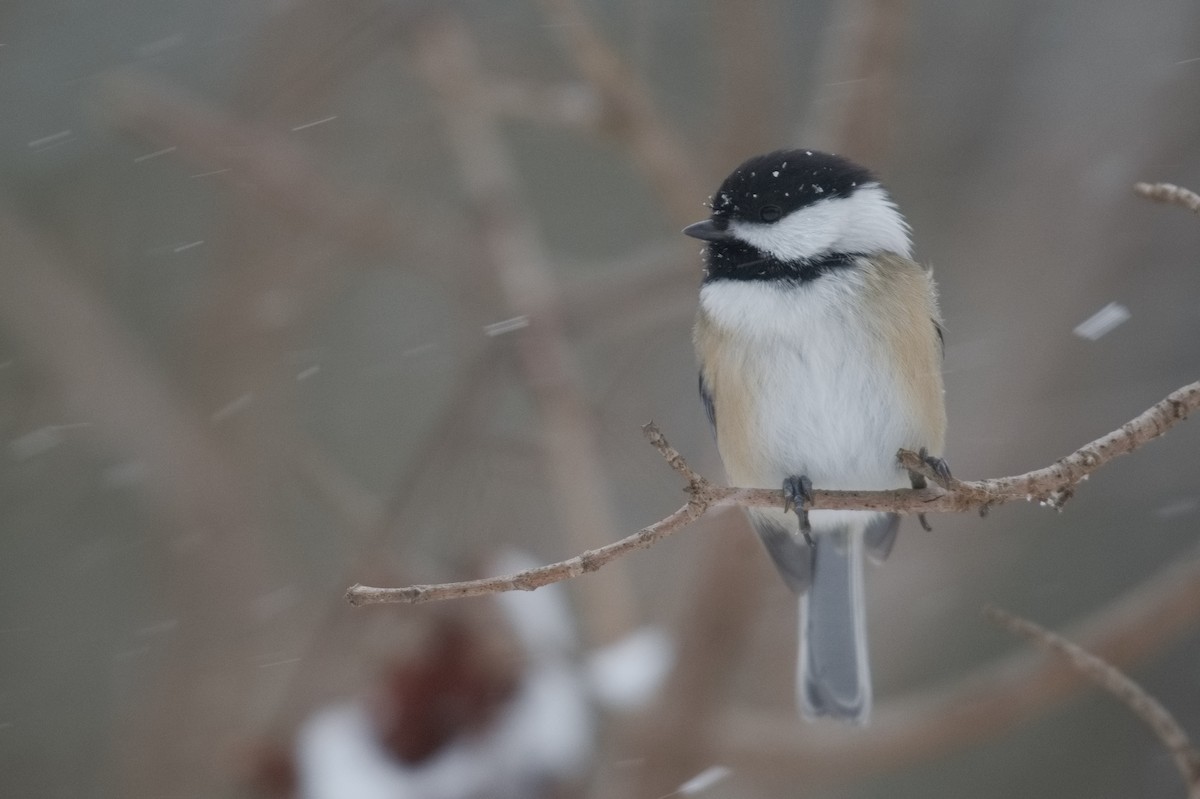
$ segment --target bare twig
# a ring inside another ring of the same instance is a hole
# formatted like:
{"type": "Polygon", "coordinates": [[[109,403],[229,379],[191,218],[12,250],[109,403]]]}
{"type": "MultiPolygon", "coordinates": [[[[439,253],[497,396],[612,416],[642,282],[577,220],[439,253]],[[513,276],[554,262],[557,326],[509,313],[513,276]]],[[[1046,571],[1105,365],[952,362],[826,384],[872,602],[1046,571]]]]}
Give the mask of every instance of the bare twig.
{"type": "Polygon", "coordinates": [[[655,423],[651,422],[643,426],[643,434],[674,470],[684,477],[688,484],[687,490],[693,494],[697,494],[711,487],[711,483],[696,472],[688,465],[683,457],[675,448],[671,446],[655,423]]]}
{"type": "Polygon", "coordinates": [[[1168,183],[1157,183],[1153,184],[1141,182],[1134,185],[1134,192],[1145,198],[1158,202],[1180,206],[1196,214],[1200,214],[1200,195],[1187,189],[1168,183]]]}
{"type": "Polygon", "coordinates": [[[378,588],[356,585],[347,590],[346,597],[352,605],[392,603],[406,603],[415,604],[428,601],[479,596],[515,590],[530,590],[595,571],[619,557],[633,551],[647,548],[703,515],[703,506],[693,502],[689,502],[667,517],[621,540],[597,549],[590,550],[565,561],[520,572],[510,576],[433,585],[416,585],[404,588],[378,588]]]}
{"type": "MultiPolygon", "coordinates": [[[[1200,407],[1200,381],[1182,387],[1114,431],[1065,456],[1050,466],[1016,476],[969,482],[950,478],[945,487],[874,491],[814,490],[811,509],[867,510],[905,513],[964,512],[1021,500],[1035,500],[1056,508],[1080,481],[1113,459],[1128,453],[1159,436],[1200,407]]],[[[354,585],[345,594],[350,604],[411,603],[488,594],[512,590],[529,590],[592,571],[627,553],[647,547],[682,528],[714,508],[731,506],[784,508],[782,494],[778,489],[718,487],[695,473],[652,424],[643,429],[670,464],[688,482],[689,502],[666,518],[626,538],[562,562],[510,576],[455,583],[391,589],[354,585]]],[[[915,453],[901,454],[903,463],[917,465],[915,453]]]]}
{"type": "Polygon", "coordinates": [[[1068,640],[1032,622],[995,607],[986,607],[984,612],[988,619],[1012,633],[1023,636],[1038,646],[1063,656],[1075,670],[1112,695],[1126,706],[1151,729],[1171,754],[1189,790],[1189,796],[1193,799],[1200,795],[1200,753],[1192,744],[1186,732],[1164,706],[1135,682],[1115,667],[1068,640]]]}

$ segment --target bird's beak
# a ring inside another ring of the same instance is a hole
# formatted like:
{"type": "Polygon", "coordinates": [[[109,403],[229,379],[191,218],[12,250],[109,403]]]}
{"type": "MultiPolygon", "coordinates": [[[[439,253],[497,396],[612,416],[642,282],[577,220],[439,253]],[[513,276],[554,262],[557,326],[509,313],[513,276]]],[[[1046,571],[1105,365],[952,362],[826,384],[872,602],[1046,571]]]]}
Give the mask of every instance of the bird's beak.
{"type": "Polygon", "coordinates": [[[731,232],[726,228],[716,226],[711,218],[692,224],[684,228],[682,232],[686,235],[701,240],[712,242],[724,241],[730,239],[732,236],[731,232]]]}

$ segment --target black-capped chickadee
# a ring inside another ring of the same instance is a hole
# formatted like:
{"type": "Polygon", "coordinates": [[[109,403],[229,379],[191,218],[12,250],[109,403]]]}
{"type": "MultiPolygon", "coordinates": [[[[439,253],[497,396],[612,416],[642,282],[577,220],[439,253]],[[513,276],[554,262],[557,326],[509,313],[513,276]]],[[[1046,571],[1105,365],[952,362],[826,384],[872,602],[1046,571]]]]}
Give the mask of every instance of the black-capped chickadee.
{"type": "MultiPolygon", "coordinates": [[[[946,424],[941,369],[941,326],[935,287],[930,272],[913,261],[908,226],[882,185],[866,170],[842,157],[817,151],[787,150],[752,158],[731,172],[711,201],[712,217],[685,228],[684,233],[707,242],[707,260],[694,336],[700,367],[700,392],[732,485],[783,488],[785,501],[797,509],[799,524],[783,510],[753,509],[749,518],[787,584],[801,596],[798,702],[805,717],[828,716],[866,723],[872,702],[864,612],[862,550],[881,562],[894,545],[900,516],[888,513],[803,509],[812,487],[866,490],[925,485],[921,477],[904,472],[895,455],[901,447],[941,455],[946,424]]],[[[929,464],[946,473],[944,461],[930,455],[929,464]]]]}

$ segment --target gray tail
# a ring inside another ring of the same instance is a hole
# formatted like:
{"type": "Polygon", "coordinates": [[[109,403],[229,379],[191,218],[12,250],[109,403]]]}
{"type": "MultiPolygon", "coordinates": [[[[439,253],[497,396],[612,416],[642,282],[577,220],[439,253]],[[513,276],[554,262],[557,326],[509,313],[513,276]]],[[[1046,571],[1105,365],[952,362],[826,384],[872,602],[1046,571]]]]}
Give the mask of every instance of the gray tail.
{"type": "Polygon", "coordinates": [[[825,716],[866,724],[871,709],[872,695],[867,645],[863,579],[862,536],[859,532],[840,531],[817,535],[811,588],[801,599],[798,698],[801,711],[806,718],[825,716]]]}

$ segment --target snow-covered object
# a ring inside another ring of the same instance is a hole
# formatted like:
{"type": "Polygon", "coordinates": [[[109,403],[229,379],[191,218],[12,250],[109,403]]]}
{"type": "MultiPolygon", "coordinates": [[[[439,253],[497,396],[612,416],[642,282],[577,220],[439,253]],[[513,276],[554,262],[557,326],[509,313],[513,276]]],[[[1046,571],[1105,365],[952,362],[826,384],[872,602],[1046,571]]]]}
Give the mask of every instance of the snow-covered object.
{"type": "MultiPolygon", "coordinates": [[[[309,799],[537,799],[555,785],[582,775],[593,751],[593,719],[586,685],[572,659],[577,637],[562,588],[551,586],[536,592],[501,594],[496,600],[523,653],[523,669],[506,675],[504,664],[494,667],[468,624],[449,621],[436,628],[428,646],[417,657],[397,664],[384,684],[386,689],[370,703],[363,700],[334,705],[312,716],[299,732],[295,751],[300,798],[309,799]]],[[[519,554],[506,554],[488,567],[500,573],[525,569],[533,562],[519,554]]]]}
{"type": "Polygon", "coordinates": [[[297,743],[300,795],[306,799],[528,799],[540,795],[546,785],[578,775],[586,764],[592,749],[592,721],[579,680],[561,664],[535,666],[525,677],[515,697],[487,730],[457,739],[430,758],[416,765],[403,764],[381,746],[371,715],[361,703],[349,702],[328,708],[311,718],[302,728],[297,743]]]}
{"type": "Polygon", "coordinates": [[[643,705],[656,695],[674,663],[674,652],[670,638],[659,628],[643,627],[614,643],[590,653],[587,664],[587,673],[592,693],[607,707],[619,710],[633,709],[643,705]]]}

